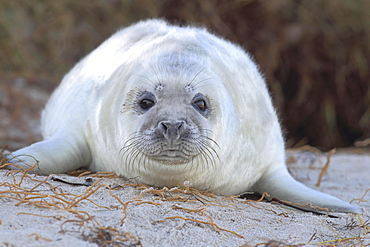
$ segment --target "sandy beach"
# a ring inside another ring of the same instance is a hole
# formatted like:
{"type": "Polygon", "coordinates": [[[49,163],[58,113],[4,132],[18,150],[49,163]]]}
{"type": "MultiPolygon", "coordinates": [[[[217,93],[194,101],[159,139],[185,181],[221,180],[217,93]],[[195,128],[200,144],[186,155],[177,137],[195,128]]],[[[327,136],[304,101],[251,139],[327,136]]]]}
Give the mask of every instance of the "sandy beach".
{"type": "Polygon", "coordinates": [[[327,160],[326,156],[308,151],[287,151],[287,161],[289,170],[296,179],[315,189],[334,195],[343,200],[360,205],[363,209],[362,217],[366,226],[361,225],[359,216],[350,214],[341,214],[319,215],[298,210],[278,203],[222,196],[198,192],[182,186],[175,188],[152,188],[147,185],[137,185],[134,180],[129,180],[109,174],[91,174],[78,177],[63,174],[59,175],[41,176],[0,169],[0,246],[279,246],[292,245],[315,246],[358,246],[370,244],[369,222],[370,212],[369,193],[365,194],[369,188],[370,175],[369,171],[370,155],[365,153],[342,152],[332,155],[327,172],[323,175],[320,187],[316,186],[321,171],[327,160]]]}

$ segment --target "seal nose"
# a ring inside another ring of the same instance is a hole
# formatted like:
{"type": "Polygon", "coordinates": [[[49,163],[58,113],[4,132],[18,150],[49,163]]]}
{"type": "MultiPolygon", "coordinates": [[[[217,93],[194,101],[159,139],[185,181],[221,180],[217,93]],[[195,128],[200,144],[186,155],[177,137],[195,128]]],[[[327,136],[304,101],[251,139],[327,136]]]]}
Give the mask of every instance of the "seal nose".
{"type": "Polygon", "coordinates": [[[183,121],[161,121],[159,124],[160,129],[162,132],[165,138],[169,140],[178,140],[184,128],[185,122],[183,121]]]}

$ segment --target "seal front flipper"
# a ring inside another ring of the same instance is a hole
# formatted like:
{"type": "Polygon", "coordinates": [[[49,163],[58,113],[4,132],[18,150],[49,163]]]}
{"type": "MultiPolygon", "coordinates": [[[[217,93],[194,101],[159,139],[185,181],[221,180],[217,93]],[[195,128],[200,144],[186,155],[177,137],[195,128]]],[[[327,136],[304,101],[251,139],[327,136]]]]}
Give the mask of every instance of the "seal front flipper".
{"type": "MultiPolygon", "coordinates": [[[[88,165],[91,160],[91,155],[87,144],[79,142],[72,137],[64,136],[55,136],[49,139],[35,143],[29,146],[6,155],[7,162],[23,168],[28,169],[38,163],[36,167],[30,172],[43,174],[58,173],[63,173],[88,165]]],[[[12,169],[18,169],[14,166],[8,166],[12,169]]]]}
{"type": "Polygon", "coordinates": [[[311,206],[302,207],[298,206],[300,208],[306,209],[310,211],[321,211],[320,208],[327,209],[332,212],[361,213],[361,209],[359,206],[350,204],[335,197],[309,188],[292,178],[286,169],[277,169],[273,171],[269,171],[265,174],[262,177],[255,185],[254,190],[262,194],[264,191],[269,195],[268,199],[272,199],[275,198],[281,201],[285,201],[288,205],[290,201],[292,205],[297,206],[296,204],[303,205],[313,205],[311,206]]]}

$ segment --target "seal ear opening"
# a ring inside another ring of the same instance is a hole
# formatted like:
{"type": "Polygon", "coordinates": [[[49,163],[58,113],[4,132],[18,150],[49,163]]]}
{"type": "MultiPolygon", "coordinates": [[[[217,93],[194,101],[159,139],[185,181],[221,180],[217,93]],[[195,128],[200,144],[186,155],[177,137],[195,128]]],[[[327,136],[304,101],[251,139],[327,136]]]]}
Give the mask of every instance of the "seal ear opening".
{"type": "Polygon", "coordinates": [[[265,192],[269,195],[267,199],[271,200],[275,198],[289,205],[289,204],[302,209],[314,212],[323,212],[327,211],[336,212],[353,213],[360,214],[362,210],[359,206],[350,204],[335,197],[307,187],[293,178],[291,176],[286,169],[281,169],[279,170],[269,171],[263,175],[259,181],[254,186],[255,191],[262,194],[265,192]]]}

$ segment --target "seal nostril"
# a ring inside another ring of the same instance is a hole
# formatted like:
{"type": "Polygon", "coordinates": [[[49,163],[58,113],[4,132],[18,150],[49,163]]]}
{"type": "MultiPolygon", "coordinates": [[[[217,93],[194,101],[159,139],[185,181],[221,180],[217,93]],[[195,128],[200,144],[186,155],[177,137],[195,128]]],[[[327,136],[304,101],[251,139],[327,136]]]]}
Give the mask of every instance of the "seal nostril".
{"type": "Polygon", "coordinates": [[[163,128],[166,132],[168,128],[165,122],[162,122],[160,123],[162,128],[163,128]]]}
{"type": "Polygon", "coordinates": [[[181,121],[178,127],[179,130],[183,127],[184,121],[181,121]]]}
{"type": "Polygon", "coordinates": [[[164,136],[168,139],[173,139],[171,140],[178,139],[183,131],[185,122],[183,121],[163,121],[159,123],[159,127],[163,133],[164,136]]]}

